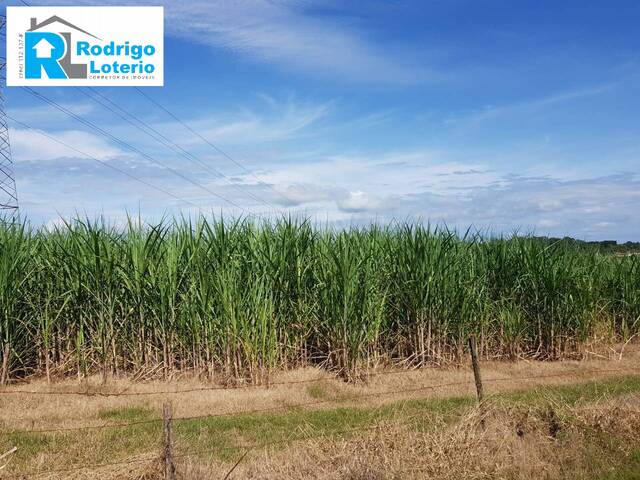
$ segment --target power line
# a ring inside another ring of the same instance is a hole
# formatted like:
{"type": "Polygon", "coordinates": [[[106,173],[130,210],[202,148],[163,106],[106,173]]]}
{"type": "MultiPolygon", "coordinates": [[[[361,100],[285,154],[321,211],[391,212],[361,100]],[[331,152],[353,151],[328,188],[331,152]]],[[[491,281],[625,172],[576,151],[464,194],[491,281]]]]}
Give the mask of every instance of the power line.
{"type": "Polygon", "coordinates": [[[145,93],[140,88],[135,87],[136,91],[150,102],[159,108],[194,135],[211,147],[215,151],[222,156],[233,163],[240,168],[247,174],[254,178],[259,184],[268,188],[288,202],[292,201],[291,200],[271,185],[258,179],[248,168],[228,154],[212,142],[198,132],[157,101],[145,93]]]}
{"type": "MultiPolygon", "coordinates": [[[[128,112],[125,112],[130,116],[145,126],[150,130],[154,132],[167,140],[187,155],[194,158],[192,159],[206,168],[212,170],[223,178],[235,188],[240,188],[232,182],[230,182],[224,174],[209,166],[205,163],[200,161],[194,156],[176,144],[165,137],[156,130],[149,126],[134,115],[128,112]]],[[[144,96],[148,98],[151,102],[157,105],[168,113],[187,128],[202,139],[219,153],[223,155],[223,156],[242,168],[247,172],[250,173],[247,169],[228,155],[189,127],[163,107],[152,99],[148,97],[140,90],[136,86],[136,90],[144,96]]],[[[237,208],[251,216],[255,216],[257,214],[253,214],[236,203],[229,200],[221,195],[215,193],[209,189],[189,179],[163,164],[160,164],[172,172],[172,173],[177,174],[188,182],[206,190],[207,192],[237,208]]],[[[243,192],[253,199],[261,203],[268,205],[277,210],[277,208],[264,200],[254,195],[250,192],[243,192]]],[[[94,92],[97,94],[120,110],[125,111],[116,104],[97,92],[94,92]]],[[[274,189],[269,185],[256,179],[260,184],[265,185],[275,192],[279,194],[288,201],[290,200],[285,197],[274,189]]],[[[24,0],[19,0],[26,6],[30,6],[30,4],[24,0]]],[[[137,153],[144,155],[143,153],[136,149],[137,153]]],[[[103,103],[102,105],[107,108],[103,103]]],[[[149,158],[152,161],[156,161],[149,158]]],[[[257,216],[263,216],[259,214],[257,216]]],[[[37,94],[34,90],[33,92],[37,94]]]]}
{"type": "Polygon", "coordinates": [[[7,114],[6,117],[24,128],[28,129],[48,138],[53,141],[68,148],[73,151],[91,159],[106,167],[118,172],[136,181],[175,199],[193,206],[200,209],[200,207],[190,201],[172,193],[164,188],[155,185],[147,181],[113,165],[110,163],[102,160],[52,136],[43,131],[30,126],[27,124],[18,120],[7,114]]]}
{"type": "Polygon", "coordinates": [[[78,91],[111,112],[160,143],[164,146],[172,150],[188,160],[197,164],[209,172],[225,180],[230,186],[254,200],[277,210],[277,207],[230,181],[224,173],[207,163],[182,147],[134,114],[125,110],[112,100],[97,91],[92,91],[91,94],[81,88],[77,88],[78,91]],[[105,103],[106,102],[114,107],[113,108],[105,103]],[[97,95],[100,99],[96,98],[97,95]]]}
{"type": "Polygon", "coordinates": [[[192,185],[205,191],[211,195],[223,201],[245,213],[250,214],[247,210],[235,202],[226,198],[207,187],[193,180],[179,171],[154,158],[136,147],[101,128],[92,122],[81,117],[56,102],[28,87],[20,87],[33,96],[45,102],[79,122],[102,136],[107,138],[119,145],[140,155],[155,164],[163,168],[192,185]]]}

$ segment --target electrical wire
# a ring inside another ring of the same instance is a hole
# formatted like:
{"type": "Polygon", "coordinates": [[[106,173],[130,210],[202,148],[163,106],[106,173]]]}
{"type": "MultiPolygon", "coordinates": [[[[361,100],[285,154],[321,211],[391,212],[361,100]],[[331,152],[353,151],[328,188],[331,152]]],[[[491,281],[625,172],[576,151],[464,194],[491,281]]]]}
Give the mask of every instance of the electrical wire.
{"type": "Polygon", "coordinates": [[[203,185],[190,178],[181,172],[156,159],[127,142],[106,131],[92,122],[81,117],[53,100],[38,92],[28,87],[20,87],[33,96],[50,105],[82,124],[86,126],[91,130],[123,147],[140,155],[151,162],[159,166],[192,185],[205,191],[211,195],[242,211],[243,213],[251,215],[247,210],[235,202],[226,198],[203,185]]]}
{"type": "Polygon", "coordinates": [[[275,189],[272,185],[262,181],[256,176],[245,166],[240,162],[235,159],[215,144],[198,132],[163,105],[148,95],[136,86],[135,89],[138,93],[164,112],[190,132],[211,147],[216,152],[243,170],[247,174],[254,178],[259,184],[268,188],[282,198],[287,202],[292,201],[281,192],[275,189]]]}
{"type": "Polygon", "coordinates": [[[275,206],[233,182],[222,172],[180,146],[133,113],[129,112],[107,97],[97,91],[91,91],[91,93],[80,88],[76,88],[76,90],[144,133],[189,161],[195,163],[207,171],[225,180],[226,183],[243,194],[258,202],[277,210],[275,206]]]}
{"type": "Polygon", "coordinates": [[[22,127],[35,132],[77,153],[93,160],[104,166],[120,173],[148,187],[158,191],[184,203],[185,203],[200,209],[198,205],[167,190],[151,183],[124,170],[85,152],[73,146],[68,144],[45,132],[16,119],[8,114],[5,116],[22,127]]]}

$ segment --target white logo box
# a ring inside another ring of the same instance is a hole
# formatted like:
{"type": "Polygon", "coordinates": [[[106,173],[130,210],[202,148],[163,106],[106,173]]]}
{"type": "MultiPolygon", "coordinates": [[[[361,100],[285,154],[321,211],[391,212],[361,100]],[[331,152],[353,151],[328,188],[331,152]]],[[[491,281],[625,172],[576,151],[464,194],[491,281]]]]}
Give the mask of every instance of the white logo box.
{"type": "Polygon", "coordinates": [[[7,7],[6,21],[7,86],[162,86],[164,82],[164,7],[149,7],[7,7]]]}

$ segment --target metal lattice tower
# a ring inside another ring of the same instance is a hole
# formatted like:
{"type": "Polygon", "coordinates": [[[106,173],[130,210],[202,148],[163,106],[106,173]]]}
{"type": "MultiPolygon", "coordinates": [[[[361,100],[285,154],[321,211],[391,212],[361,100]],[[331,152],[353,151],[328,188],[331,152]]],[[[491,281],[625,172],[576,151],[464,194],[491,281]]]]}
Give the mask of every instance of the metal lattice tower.
{"type": "MultiPolygon", "coordinates": [[[[5,73],[6,61],[5,57],[0,57],[0,220],[9,218],[12,219],[16,217],[18,212],[18,201],[14,175],[12,157],[9,139],[9,132],[7,120],[4,107],[4,87],[6,84],[6,77],[5,73]]],[[[4,30],[6,23],[6,18],[0,15],[0,39],[4,38],[4,30]]]]}

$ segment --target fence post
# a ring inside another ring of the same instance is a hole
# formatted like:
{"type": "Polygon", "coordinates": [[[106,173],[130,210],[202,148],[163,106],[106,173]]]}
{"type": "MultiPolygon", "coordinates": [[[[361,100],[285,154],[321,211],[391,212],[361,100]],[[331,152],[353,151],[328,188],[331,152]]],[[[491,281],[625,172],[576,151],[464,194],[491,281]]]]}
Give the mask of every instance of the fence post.
{"type": "Polygon", "coordinates": [[[176,480],[175,470],[175,466],[173,462],[172,439],[172,408],[170,403],[163,403],[163,452],[164,474],[164,480],[176,480]]]}
{"type": "Polygon", "coordinates": [[[478,401],[481,405],[484,397],[481,375],[479,361],[478,359],[477,344],[475,335],[471,335],[469,338],[469,344],[471,356],[473,370],[476,388],[478,401]]]}
{"type": "Polygon", "coordinates": [[[9,359],[11,351],[10,344],[6,343],[3,350],[2,355],[2,364],[0,374],[0,385],[7,385],[9,378],[9,359]]]}

